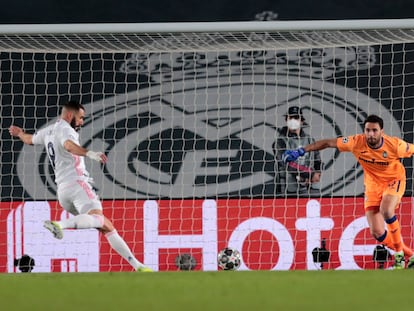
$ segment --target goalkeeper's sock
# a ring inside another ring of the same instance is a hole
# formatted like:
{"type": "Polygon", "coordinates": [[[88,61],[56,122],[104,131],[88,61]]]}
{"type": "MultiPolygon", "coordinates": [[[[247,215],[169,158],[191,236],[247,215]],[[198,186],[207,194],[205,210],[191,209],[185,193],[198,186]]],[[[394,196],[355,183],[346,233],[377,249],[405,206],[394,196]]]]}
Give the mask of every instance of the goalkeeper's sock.
{"type": "Polygon", "coordinates": [[[114,230],[104,235],[105,236],[109,243],[114,250],[122,257],[136,270],[140,268],[145,266],[135,258],[130,249],[126,243],[116,230],[114,230]]]}
{"type": "Polygon", "coordinates": [[[63,229],[83,229],[98,228],[102,228],[102,227],[104,223],[104,218],[102,215],[92,214],[81,214],[70,218],[62,220],[58,222],[57,222],[61,227],[63,229]]]}
{"type": "Polygon", "coordinates": [[[392,243],[394,246],[394,250],[397,252],[403,251],[403,244],[401,238],[401,231],[399,222],[396,216],[395,214],[394,216],[389,219],[384,220],[387,224],[388,233],[389,233],[392,243]]]}
{"type": "MultiPolygon", "coordinates": [[[[395,250],[393,242],[392,242],[390,234],[389,235],[387,231],[385,231],[384,234],[377,238],[378,241],[382,244],[393,250],[395,250]]],[[[402,242],[403,249],[405,256],[410,257],[414,256],[412,255],[414,254],[412,249],[407,246],[402,242]]]]}
{"type": "Polygon", "coordinates": [[[412,249],[403,243],[402,242],[403,246],[403,249],[405,256],[410,257],[412,257],[414,253],[412,249]]]}

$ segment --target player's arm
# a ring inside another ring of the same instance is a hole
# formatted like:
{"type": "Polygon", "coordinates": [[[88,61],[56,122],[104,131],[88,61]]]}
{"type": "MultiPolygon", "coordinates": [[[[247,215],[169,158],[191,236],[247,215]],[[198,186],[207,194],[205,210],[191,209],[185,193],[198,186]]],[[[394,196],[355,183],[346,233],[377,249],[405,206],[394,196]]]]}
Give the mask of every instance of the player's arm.
{"type": "Polygon", "coordinates": [[[91,159],[102,163],[106,163],[107,162],[107,158],[105,154],[101,152],[97,152],[89,150],[81,146],[69,139],[64,142],[63,147],[69,152],[75,155],[80,156],[85,156],[91,159]]]}
{"type": "Polygon", "coordinates": [[[294,161],[305,154],[307,152],[317,151],[322,150],[328,148],[337,148],[337,138],[332,138],[330,139],[325,139],[317,141],[298,149],[294,150],[286,150],[283,154],[282,158],[285,163],[294,161]]]}
{"type": "Polygon", "coordinates": [[[399,139],[396,140],[398,141],[397,148],[397,152],[399,157],[402,158],[406,158],[410,157],[414,155],[414,144],[406,142],[406,141],[399,139]]]}
{"type": "Polygon", "coordinates": [[[314,142],[304,147],[303,148],[305,152],[317,151],[322,150],[328,148],[337,148],[337,138],[334,138],[330,139],[325,139],[317,141],[314,142]]]}
{"type": "Polygon", "coordinates": [[[33,135],[31,134],[25,133],[23,129],[17,126],[13,125],[9,127],[9,131],[10,135],[14,137],[18,137],[23,143],[32,145],[33,143],[33,139],[32,141],[33,135]]]}

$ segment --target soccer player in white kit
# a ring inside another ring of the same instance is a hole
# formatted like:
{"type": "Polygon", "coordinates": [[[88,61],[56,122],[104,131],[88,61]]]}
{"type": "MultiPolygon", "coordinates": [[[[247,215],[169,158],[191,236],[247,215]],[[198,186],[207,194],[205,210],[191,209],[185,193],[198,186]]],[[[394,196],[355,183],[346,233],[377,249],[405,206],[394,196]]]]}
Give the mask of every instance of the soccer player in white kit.
{"type": "Polygon", "coordinates": [[[57,194],[60,205],[74,216],[60,221],[45,220],[44,227],[53,233],[55,238],[63,239],[63,229],[84,229],[95,228],[104,234],[112,248],[121,256],[137,271],[148,272],[153,271],[137,260],[124,240],[118,233],[111,221],[104,216],[101,202],[90,184],[91,179],[85,167],[84,158],[86,156],[91,159],[106,164],[107,158],[104,153],[88,150],[80,145],[78,131],[84,122],[85,110],[83,105],[75,101],[69,101],[63,105],[60,117],[56,123],[38,131],[34,135],[26,133],[20,127],[13,125],[9,128],[10,135],[17,137],[26,144],[41,145],[45,146],[50,161],[55,173],[55,181],[57,185],[57,194]]]}

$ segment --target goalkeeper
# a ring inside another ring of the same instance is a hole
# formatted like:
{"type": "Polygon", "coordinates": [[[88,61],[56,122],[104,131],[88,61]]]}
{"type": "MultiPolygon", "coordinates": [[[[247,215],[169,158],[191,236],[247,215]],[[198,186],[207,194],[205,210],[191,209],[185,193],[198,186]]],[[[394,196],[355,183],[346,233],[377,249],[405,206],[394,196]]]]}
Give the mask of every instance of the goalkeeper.
{"type": "Polygon", "coordinates": [[[117,232],[110,220],[104,216],[101,202],[91,185],[91,179],[85,167],[84,156],[101,163],[106,163],[107,159],[105,153],[90,151],[80,146],[78,131],[83,124],[85,112],[84,106],[76,101],[69,101],[63,105],[61,114],[56,123],[38,131],[34,135],[26,133],[19,127],[12,125],[9,129],[10,135],[17,137],[26,144],[44,145],[51,164],[54,169],[59,203],[65,210],[75,216],[61,221],[45,221],[44,226],[58,239],[63,239],[63,229],[84,229],[95,228],[104,234],[112,248],[127,261],[135,270],[145,272],[152,270],[137,260],[124,240],[117,232]]]}
{"type": "Polygon", "coordinates": [[[407,267],[414,268],[414,260],[413,251],[402,242],[400,225],[395,213],[404,194],[406,185],[406,173],[400,159],[411,157],[414,153],[414,145],[406,142],[398,138],[385,135],[383,129],[383,120],[375,115],[369,115],[364,122],[364,133],[346,137],[320,140],[295,150],[286,150],[283,155],[283,162],[289,163],[309,152],[322,150],[328,148],[336,148],[342,152],[352,152],[364,171],[365,199],[364,204],[365,212],[371,233],[376,240],[395,251],[394,258],[394,269],[401,269],[405,267],[405,256],[409,259],[407,267]]]}

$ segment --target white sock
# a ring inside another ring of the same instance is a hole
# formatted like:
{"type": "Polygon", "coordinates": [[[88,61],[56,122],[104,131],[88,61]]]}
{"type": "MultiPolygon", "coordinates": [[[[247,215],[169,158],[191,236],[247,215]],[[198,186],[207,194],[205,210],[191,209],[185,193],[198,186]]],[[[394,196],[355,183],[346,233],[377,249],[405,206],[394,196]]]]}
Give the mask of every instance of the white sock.
{"type": "Polygon", "coordinates": [[[135,258],[130,249],[126,243],[116,230],[113,231],[108,233],[104,235],[107,239],[112,248],[122,257],[136,270],[140,267],[141,267],[145,266],[135,258]]]}
{"type": "Polygon", "coordinates": [[[85,214],[81,214],[70,218],[62,220],[58,222],[62,229],[81,229],[98,228],[102,228],[102,227],[104,223],[104,219],[102,215],[98,215],[94,214],[93,215],[85,214]]]}

